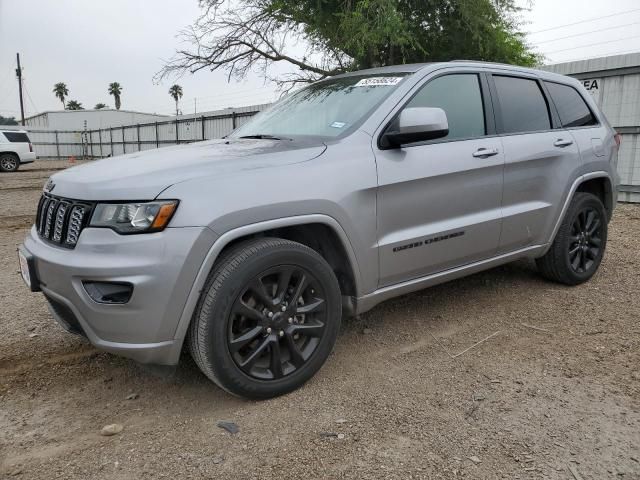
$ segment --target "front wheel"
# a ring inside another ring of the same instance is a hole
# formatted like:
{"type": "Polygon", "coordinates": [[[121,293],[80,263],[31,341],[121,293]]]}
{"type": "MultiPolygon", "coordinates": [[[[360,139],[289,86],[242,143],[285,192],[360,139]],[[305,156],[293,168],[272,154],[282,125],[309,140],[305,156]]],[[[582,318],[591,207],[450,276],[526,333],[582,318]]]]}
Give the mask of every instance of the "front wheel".
{"type": "Polygon", "coordinates": [[[602,260],[606,246],[608,230],[607,213],[600,199],[592,194],[584,192],[577,192],[573,198],[554,241],[548,252],[536,261],[539,270],[543,276],[551,280],[569,285],[576,285],[587,281],[595,274],[602,260]]]}
{"type": "Polygon", "coordinates": [[[261,399],[278,396],[298,388],[319,370],[331,352],[336,340],[341,320],[341,294],[335,274],[323,258],[313,250],[301,244],[277,238],[263,238],[248,241],[233,247],[216,263],[204,289],[189,331],[188,345],[192,356],[205,375],[230,393],[248,398],[261,399]]]}

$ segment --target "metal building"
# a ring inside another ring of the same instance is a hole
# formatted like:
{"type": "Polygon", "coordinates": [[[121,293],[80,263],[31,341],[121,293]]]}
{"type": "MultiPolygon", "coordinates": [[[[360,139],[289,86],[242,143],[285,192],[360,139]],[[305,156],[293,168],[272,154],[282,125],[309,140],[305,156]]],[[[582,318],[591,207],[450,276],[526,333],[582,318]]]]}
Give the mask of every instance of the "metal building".
{"type": "Polygon", "coordinates": [[[551,65],[542,68],[546,70],[574,77],[582,81],[586,89],[591,93],[611,124],[622,137],[618,160],[618,170],[621,180],[619,200],[640,203],[640,52],[636,53],[598,58],[551,65]]]}
{"type": "Polygon", "coordinates": [[[105,109],[96,110],[76,110],[46,111],[24,119],[26,128],[27,127],[57,130],[76,130],[108,128],[127,125],[167,120],[170,116],[125,110],[105,109]]]}

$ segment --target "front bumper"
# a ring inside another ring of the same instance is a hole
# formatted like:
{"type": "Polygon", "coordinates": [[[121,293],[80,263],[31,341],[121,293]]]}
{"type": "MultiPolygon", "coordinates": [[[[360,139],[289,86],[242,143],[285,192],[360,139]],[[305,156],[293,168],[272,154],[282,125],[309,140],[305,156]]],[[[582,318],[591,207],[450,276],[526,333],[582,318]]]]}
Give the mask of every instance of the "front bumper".
{"type": "Polygon", "coordinates": [[[63,327],[75,333],[82,333],[98,348],[134,359],[140,362],[167,365],[177,364],[183,340],[175,335],[188,296],[204,258],[216,239],[215,233],[205,227],[168,228],[158,233],[124,236],[104,228],[84,228],[76,248],[71,250],[44,243],[33,227],[22,246],[34,257],[36,275],[42,291],[49,301],[52,314],[63,327]],[[124,282],[133,284],[133,294],[126,304],[107,304],[94,302],[85,290],[82,283],[87,280],[110,282],[124,282]]]}

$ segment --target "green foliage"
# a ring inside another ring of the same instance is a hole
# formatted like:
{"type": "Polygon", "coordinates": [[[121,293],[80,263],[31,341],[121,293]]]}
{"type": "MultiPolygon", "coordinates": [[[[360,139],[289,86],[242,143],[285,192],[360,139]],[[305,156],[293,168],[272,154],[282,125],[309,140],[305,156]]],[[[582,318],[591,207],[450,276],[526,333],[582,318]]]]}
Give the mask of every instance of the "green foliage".
{"type": "Polygon", "coordinates": [[[16,117],[3,117],[1,114],[0,116],[0,125],[18,125],[18,123],[15,118],[16,117]]]}
{"type": "Polygon", "coordinates": [[[103,103],[97,103],[94,107],[95,111],[96,110],[107,108],[107,105],[103,103]]]}
{"type": "MultiPolygon", "coordinates": [[[[301,25],[307,37],[315,44],[342,51],[351,58],[350,69],[356,69],[395,64],[463,59],[491,61],[530,66],[535,65],[540,58],[527,47],[523,36],[518,30],[518,14],[520,10],[513,0],[353,0],[272,0],[263,2],[272,14],[301,25]]],[[[243,3],[257,3],[252,0],[243,3]]]]}
{"type": "Polygon", "coordinates": [[[213,70],[220,69],[240,78],[257,67],[267,75],[267,68],[277,62],[285,62],[298,67],[298,75],[280,77],[281,82],[297,83],[311,81],[346,71],[372,67],[406,63],[444,61],[459,59],[490,61],[529,66],[537,65],[542,58],[530,49],[519,29],[521,9],[516,5],[516,0],[199,0],[204,13],[182,36],[195,47],[179,51],[160,73],[160,77],[173,72],[196,71],[205,68],[213,70]],[[306,52],[300,56],[298,44],[307,46],[306,52]]]}
{"type": "Polygon", "coordinates": [[[81,103],[75,100],[69,100],[66,105],[66,109],[69,110],[82,110],[85,108],[83,108],[81,103]]]}

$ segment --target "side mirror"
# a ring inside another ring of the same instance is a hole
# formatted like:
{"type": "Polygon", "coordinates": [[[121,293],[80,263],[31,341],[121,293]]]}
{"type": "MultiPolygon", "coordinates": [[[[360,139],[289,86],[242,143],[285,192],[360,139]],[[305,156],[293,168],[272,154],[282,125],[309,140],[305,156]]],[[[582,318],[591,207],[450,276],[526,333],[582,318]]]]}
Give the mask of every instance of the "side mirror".
{"type": "Polygon", "coordinates": [[[430,140],[445,137],[449,131],[446,113],[440,108],[416,107],[404,109],[397,118],[388,128],[382,137],[381,142],[383,148],[399,147],[405,144],[430,140]]]}

